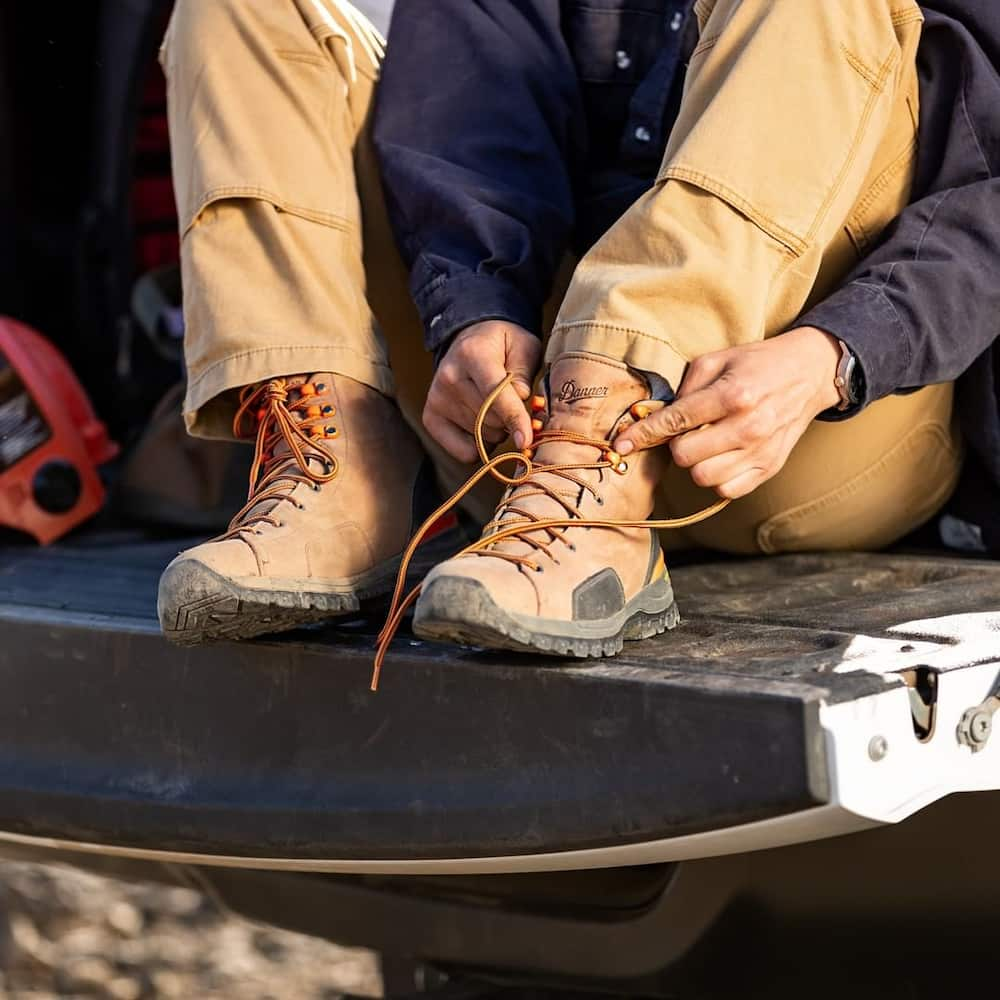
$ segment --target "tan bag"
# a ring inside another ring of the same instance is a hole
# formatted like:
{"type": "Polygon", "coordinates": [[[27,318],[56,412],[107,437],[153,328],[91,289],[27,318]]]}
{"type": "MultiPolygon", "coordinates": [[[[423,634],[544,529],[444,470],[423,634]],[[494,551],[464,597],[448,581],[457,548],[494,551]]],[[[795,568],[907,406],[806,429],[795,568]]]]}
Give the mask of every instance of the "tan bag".
{"type": "Polygon", "coordinates": [[[193,438],[187,434],[182,415],[184,384],[179,383],[166,393],[154,411],[147,428],[126,459],[114,498],[115,510],[128,519],[152,526],[211,532],[224,530],[232,516],[245,502],[252,451],[246,444],[193,438]]]}

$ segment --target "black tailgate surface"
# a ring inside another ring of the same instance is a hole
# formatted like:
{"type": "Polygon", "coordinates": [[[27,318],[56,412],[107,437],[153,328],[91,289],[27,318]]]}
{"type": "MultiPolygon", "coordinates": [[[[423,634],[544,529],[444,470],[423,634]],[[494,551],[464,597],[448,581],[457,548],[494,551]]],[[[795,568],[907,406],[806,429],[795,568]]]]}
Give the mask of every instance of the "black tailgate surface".
{"type": "MultiPolygon", "coordinates": [[[[178,650],[161,639],[154,618],[158,571],[181,546],[120,536],[94,536],[49,549],[0,548],[0,831],[132,847],[264,858],[405,860],[507,856],[644,842],[794,813],[826,801],[824,750],[815,722],[818,706],[885,691],[886,679],[867,672],[834,673],[855,635],[883,636],[904,622],[998,608],[1000,565],[911,556],[801,556],[689,566],[673,573],[684,622],[675,633],[634,645],[616,660],[582,662],[536,659],[421,643],[403,630],[388,660],[379,693],[368,691],[377,611],[368,618],[258,642],[178,650]]],[[[904,650],[905,630],[890,636],[904,650]]]]}

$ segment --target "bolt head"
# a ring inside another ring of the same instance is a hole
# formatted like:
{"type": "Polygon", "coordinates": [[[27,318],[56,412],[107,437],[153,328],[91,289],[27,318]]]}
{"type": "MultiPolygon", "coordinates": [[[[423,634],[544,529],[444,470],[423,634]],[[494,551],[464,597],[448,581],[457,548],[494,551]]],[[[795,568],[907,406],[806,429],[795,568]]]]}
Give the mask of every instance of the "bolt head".
{"type": "Polygon", "coordinates": [[[971,719],[969,727],[969,733],[972,740],[979,744],[985,743],[989,740],[992,730],[992,716],[986,712],[977,712],[971,719]]]}

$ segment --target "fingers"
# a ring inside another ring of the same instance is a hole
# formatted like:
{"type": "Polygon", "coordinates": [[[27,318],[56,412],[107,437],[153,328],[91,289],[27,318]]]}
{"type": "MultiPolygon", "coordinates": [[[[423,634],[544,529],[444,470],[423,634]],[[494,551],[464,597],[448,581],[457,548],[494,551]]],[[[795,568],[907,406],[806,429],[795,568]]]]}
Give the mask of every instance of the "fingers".
{"type": "Polygon", "coordinates": [[[423,422],[426,429],[433,439],[449,454],[462,463],[474,463],[478,455],[473,436],[428,405],[423,412],[423,422]]]}
{"type": "Polygon", "coordinates": [[[758,433],[758,420],[755,415],[748,418],[728,417],[716,423],[700,427],[671,439],[668,443],[674,463],[683,468],[690,468],[710,458],[733,451],[748,451],[766,443],[767,437],[758,433]]]}
{"type": "Polygon", "coordinates": [[[723,498],[735,500],[748,495],[755,490],[770,477],[769,473],[762,469],[754,467],[746,470],[716,488],[716,492],[723,498]]]}
{"type": "Polygon", "coordinates": [[[511,328],[506,331],[506,371],[516,377],[512,384],[516,394],[522,402],[526,402],[532,396],[532,384],[541,360],[542,350],[541,340],[532,335],[527,335],[522,331],[511,328]]]}
{"type": "Polygon", "coordinates": [[[691,479],[698,487],[714,489],[721,497],[728,499],[737,499],[749,493],[763,482],[770,478],[769,463],[759,455],[743,450],[736,450],[717,455],[696,464],[690,470],[691,479]]]}
{"type": "Polygon", "coordinates": [[[483,420],[483,437],[490,444],[497,444],[510,435],[518,448],[523,447],[532,439],[531,418],[523,405],[532,394],[532,383],[541,355],[540,339],[514,324],[486,321],[467,328],[455,339],[438,369],[431,387],[424,412],[424,423],[429,433],[455,457],[462,461],[473,461],[477,454],[473,432],[483,400],[511,373],[516,377],[498,397],[483,420]]]}
{"type": "Polygon", "coordinates": [[[720,383],[716,382],[685,397],[637,422],[617,437],[614,446],[615,450],[623,455],[661,445],[666,441],[706,424],[713,423],[724,418],[728,411],[728,406],[720,387],[720,383]]]}
{"type": "MultiPolygon", "coordinates": [[[[513,383],[501,393],[494,402],[488,420],[495,426],[497,421],[507,435],[513,438],[516,448],[523,448],[532,438],[530,418],[524,405],[524,400],[513,383]]],[[[468,375],[480,400],[490,393],[507,375],[506,366],[494,364],[493,359],[479,359],[470,366],[468,375]]],[[[530,395],[530,380],[527,384],[530,395]]]]}

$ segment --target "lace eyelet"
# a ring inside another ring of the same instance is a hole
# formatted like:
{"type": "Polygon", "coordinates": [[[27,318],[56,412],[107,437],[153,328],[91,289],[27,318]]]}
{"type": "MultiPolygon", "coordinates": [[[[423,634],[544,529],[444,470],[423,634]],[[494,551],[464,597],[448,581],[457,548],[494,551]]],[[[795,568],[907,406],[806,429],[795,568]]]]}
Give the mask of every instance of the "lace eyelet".
{"type": "Polygon", "coordinates": [[[534,568],[535,572],[540,574],[544,572],[544,567],[540,566],[535,566],[534,568]]]}
{"type": "Polygon", "coordinates": [[[596,502],[597,505],[603,507],[604,505],[604,501],[602,497],[599,496],[595,498],[596,502]]]}

